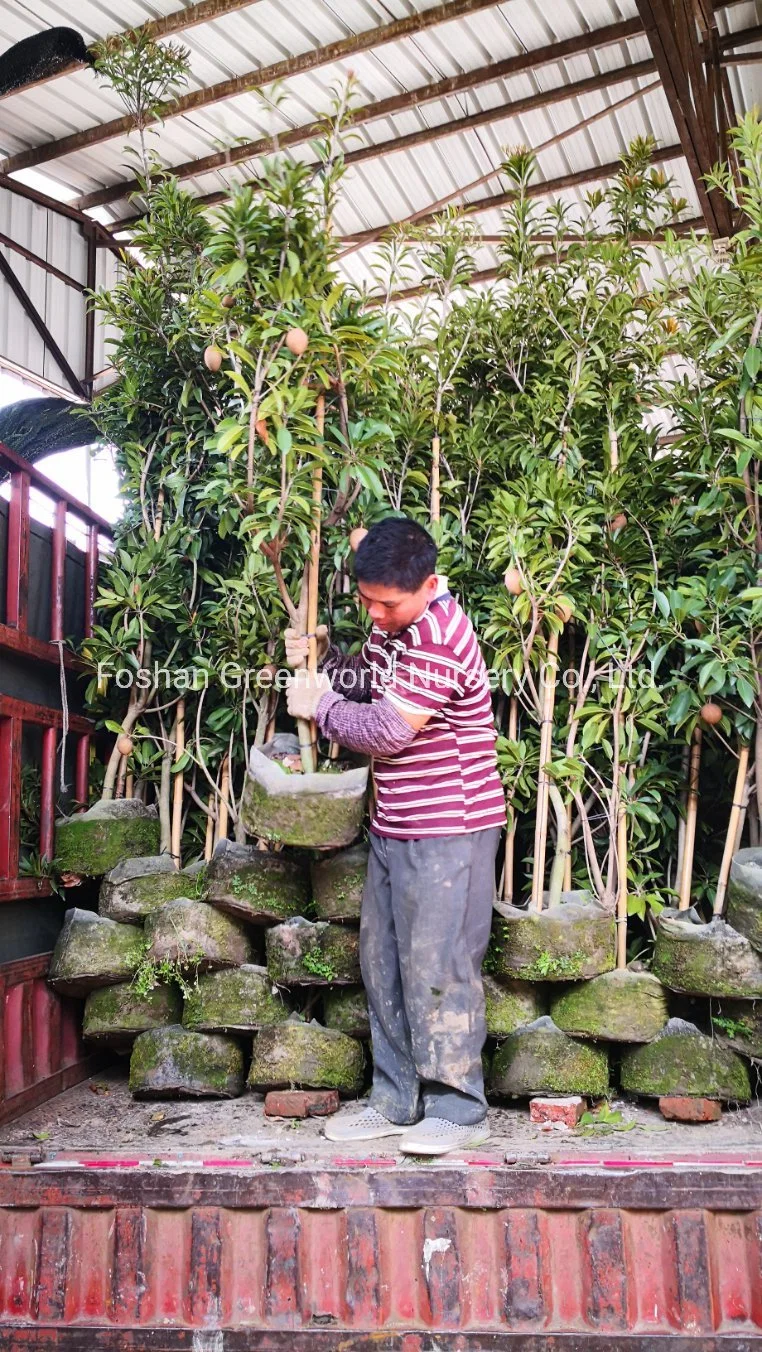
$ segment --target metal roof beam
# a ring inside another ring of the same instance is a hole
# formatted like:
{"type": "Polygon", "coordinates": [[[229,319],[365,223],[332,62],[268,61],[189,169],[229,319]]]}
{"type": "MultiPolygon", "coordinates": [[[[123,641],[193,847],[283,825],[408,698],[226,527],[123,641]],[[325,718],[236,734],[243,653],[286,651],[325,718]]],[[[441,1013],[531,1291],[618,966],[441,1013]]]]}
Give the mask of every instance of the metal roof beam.
{"type": "MultiPolygon", "coordinates": [[[[302,73],[349,58],[357,54],[406,37],[424,30],[495,6],[498,0],[450,0],[432,7],[326,45],[212,85],[179,96],[159,111],[162,119],[178,116],[302,73]]],[[[120,136],[127,136],[133,129],[132,117],[125,115],[110,121],[37,146],[9,157],[0,164],[0,173],[7,175],[22,169],[33,167],[120,136]]]]}
{"type": "MultiPolygon", "coordinates": [[[[349,120],[352,126],[363,125],[492,82],[509,78],[590,50],[596,50],[644,33],[642,21],[636,17],[615,23],[528,51],[391,96],[353,111],[349,120]]],[[[232,146],[220,151],[170,167],[169,172],[180,180],[231,167],[239,163],[307,142],[316,134],[316,122],[312,121],[290,130],[232,146]]],[[[129,179],[83,196],[77,202],[82,210],[118,201],[139,189],[137,180],[129,179]]]]}
{"type": "Polygon", "coordinates": [[[88,395],[36,307],[5,257],[0,252],[0,272],[42,340],[43,344],[51,353],[74,393],[82,399],[87,399],[88,395]]]}
{"type": "Polygon", "coordinates": [[[720,156],[720,141],[716,109],[704,63],[705,54],[697,32],[693,5],[689,9],[683,0],[637,0],[638,10],[645,26],[684,153],[689,166],[707,229],[715,236],[729,235],[733,227],[729,205],[720,194],[708,190],[704,178],[720,156]]]}
{"type": "MultiPolygon", "coordinates": [[[[194,4],[139,26],[137,31],[149,35],[158,40],[184,31],[189,28],[208,22],[259,2],[259,0],[200,0],[200,3],[194,4]]],[[[83,62],[73,62],[58,69],[54,74],[30,81],[0,95],[0,101],[49,83],[53,80],[83,68],[83,62]]],[[[128,29],[121,32],[135,31],[128,29]]]]}

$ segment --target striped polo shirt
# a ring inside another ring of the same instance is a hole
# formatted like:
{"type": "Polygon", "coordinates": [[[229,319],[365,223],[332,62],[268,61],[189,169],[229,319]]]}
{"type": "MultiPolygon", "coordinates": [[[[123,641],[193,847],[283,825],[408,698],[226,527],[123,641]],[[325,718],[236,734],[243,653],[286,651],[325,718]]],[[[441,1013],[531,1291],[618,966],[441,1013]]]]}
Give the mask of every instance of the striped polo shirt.
{"type": "Polygon", "coordinates": [[[496,735],[487,670],[470,620],[452,595],[447,591],[435,598],[417,621],[393,636],[374,626],[363,649],[363,658],[370,671],[371,701],[385,696],[402,712],[431,713],[430,719],[409,744],[393,756],[374,756],[375,809],[370,829],[380,835],[398,838],[460,834],[501,826],[506,822],[505,798],[496,763],[496,735]]]}

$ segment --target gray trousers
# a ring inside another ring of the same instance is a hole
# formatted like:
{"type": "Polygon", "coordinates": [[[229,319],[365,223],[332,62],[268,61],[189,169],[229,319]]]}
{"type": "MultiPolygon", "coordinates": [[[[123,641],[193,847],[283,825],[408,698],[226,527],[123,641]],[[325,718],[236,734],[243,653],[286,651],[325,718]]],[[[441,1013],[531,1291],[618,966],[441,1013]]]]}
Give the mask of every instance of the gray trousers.
{"type": "Polygon", "coordinates": [[[494,865],[501,829],[494,828],[465,834],[400,840],[370,834],[370,858],[361,911],[360,950],[362,974],[368,997],[374,1065],[371,1105],[395,1123],[413,1123],[422,1115],[441,1117],[460,1124],[474,1124],[486,1116],[481,1054],[486,1035],[481,965],[489,940],[495,882],[494,865]]]}

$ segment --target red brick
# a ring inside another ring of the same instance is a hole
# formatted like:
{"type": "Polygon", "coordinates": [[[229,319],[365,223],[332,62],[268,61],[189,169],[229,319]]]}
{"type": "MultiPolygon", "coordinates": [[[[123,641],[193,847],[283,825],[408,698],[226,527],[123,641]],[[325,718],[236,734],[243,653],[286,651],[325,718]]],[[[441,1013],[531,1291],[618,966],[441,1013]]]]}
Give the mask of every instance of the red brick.
{"type": "Polygon", "coordinates": [[[671,1096],[659,1098],[659,1108],[663,1116],[669,1120],[700,1123],[716,1121],[720,1119],[722,1110],[720,1102],[703,1098],[698,1098],[683,1096],[671,1096]]]}
{"type": "Polygon", "coordinates": [[[564,1097],[535,1097],[530,1100],[530,1121],[537,1124],[550,1123],[559,1123],[571,1127],[575,1126],[579,1121],[587,1106],[586,1100],[579,1096],[568,1096],[564,1097]]]}
{"type": "Polygon", "coordinates": [[[271,1091],[266,1095],[264,1109],[266,1115],[295,1118],[305,1118],[309,1116],[326,1116],[336,1112],[339,1107],[339,1096],[337,1091],[283,1090],[285,1091],[271,1091]]]}

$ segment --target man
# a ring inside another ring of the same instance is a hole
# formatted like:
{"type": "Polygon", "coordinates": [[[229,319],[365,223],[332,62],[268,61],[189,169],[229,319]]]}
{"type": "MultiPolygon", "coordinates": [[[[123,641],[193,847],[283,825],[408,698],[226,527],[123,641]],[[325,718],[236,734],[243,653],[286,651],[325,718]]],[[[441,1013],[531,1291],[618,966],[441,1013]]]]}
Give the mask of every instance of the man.
{"type": "MultiPolygon", "coordinates": [[[[374,1062],[372,1093],[365,1110],[345,1109],[324,1128],[330,1141],[365,1141],[399,1134],[404,1153],[438,1155],[488,1139],[481,1053],[486,1033],[481,964],[489,939],[494,889],[494,861],[505,816],[504,796],[496,766],[495,731],[487,672],[471,623],[436,572],[436,546],[425,528],[406,518],[387,518],[371,528],[356,551],[355,574],[360,600],[374,624],[360,656],[347,658],[329,643],[324,627],[318,636],[321,670],[311,677],[304,671],[289,679],[288,709],[296,718],[315,718],[322,735],[372,757],[375,803],[370,830],[370,856],[360,924],[361,967],[368,998],[374,1062]]],[[[296,667],[306,658],[307,640],[288,630],[285,635],[287,661],[296,667]]]]}

